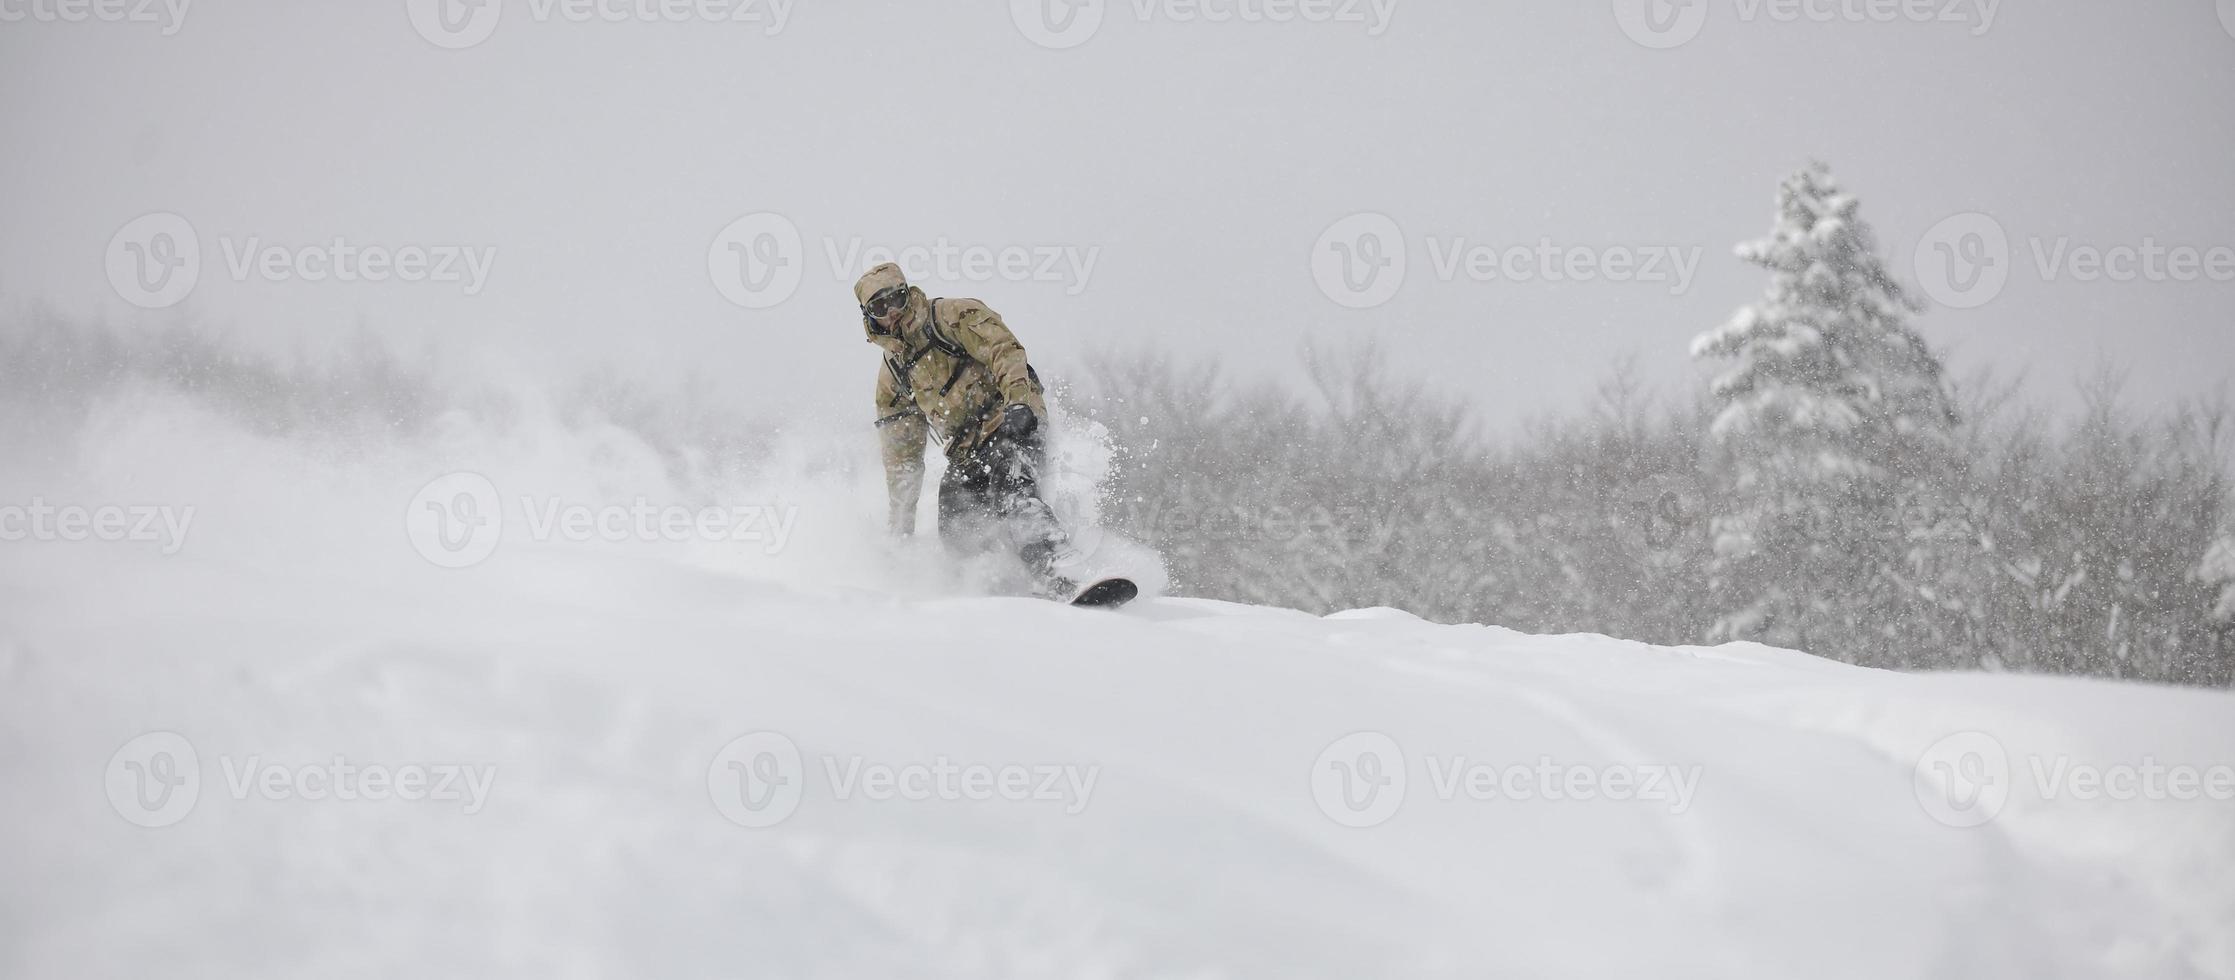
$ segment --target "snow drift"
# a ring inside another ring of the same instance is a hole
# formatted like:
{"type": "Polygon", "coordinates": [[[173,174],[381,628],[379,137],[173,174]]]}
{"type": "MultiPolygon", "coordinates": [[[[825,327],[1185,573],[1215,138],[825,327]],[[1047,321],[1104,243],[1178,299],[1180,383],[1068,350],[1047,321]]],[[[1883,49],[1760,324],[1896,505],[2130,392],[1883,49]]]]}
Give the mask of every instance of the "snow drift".
{"type": "MultiPolygon", "coordinates": [[[[1113,615],[985,594],[931,553],[883,543],[867,436],[794,432],[749,466],[662,446],[639,428],[538,410],[433,412],[408,438],[343,437],[333,425],[257,425],[254,412],[178,385],[124,380],[10,422],[0,496],[25,532],[0,545],[0,728],[6,779],[0,958],[9,976],[1094,976],[2235,977],[2235,700],[2223,693],[2029,677],[1888,674],[1757,646],[1664,649],[1595,636],[1538,637],[1375,609],[1327,616],[1160,596],[1113,615]]],[[[1070,447],[1066,507],[1090,521],[1097,446],[1070,447]]],[[[1110,542],[1099,559],[1153,573],[1153,557],[1110,542]]]]}

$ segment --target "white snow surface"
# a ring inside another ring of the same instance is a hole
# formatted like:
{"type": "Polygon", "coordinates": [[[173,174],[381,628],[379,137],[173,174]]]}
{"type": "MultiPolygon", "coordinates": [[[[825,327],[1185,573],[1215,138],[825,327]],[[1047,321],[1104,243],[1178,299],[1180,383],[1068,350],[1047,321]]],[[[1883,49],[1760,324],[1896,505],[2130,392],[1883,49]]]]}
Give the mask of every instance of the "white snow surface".
{"type": "Polygon", "coordinates": [[[873,530],[880,484],[865,468],[823,483],[724,490],[801,508],[786,548],[537,542],[514,532],[485,563],[451,570],[425,562],[405,533],[407,503],[429,478],[460,467],[568,499],[613,499],[635,457],[622,436],[575,430],[498,443],[463,429],[409,453],[321,453],[162,400],[102,406],[64,462],[6,469],[8,498],[196,505],[191,539],[172,556],[141,543],[12,541],[0,546],[0,975],[11,977],[1511,977],[1890,978],[2235,977],[2235,803],[2216,799],[2045,799],[2035,772],[2161,765],[2204,774],[2235,761],[2235,696],[2087,680],[1881,673],[1760,646],[1663,648],[1596,636],[1537,637],[1487,625],[1434,625],[1389,608],[1326,616],[1159,595],[1116,614],[979,594],[923,576],[924,555],[890,556],[873,530]],[[462,766],[493,778],[480,800],[316,799],[236,784],[243,774],[328,765],[338,757],[359,769],[462,766]],[[1694,781],[1684,799],[1480,799],[1438,784],[1471,766],[1589,775],[1670,769],[1694,781]],[[199,795],[175,823],[145,828],[115,799],[120,749],[162,731],[191,745],[199,795]],[[1933,815],[1932,746],[1973,731],[2006,752],[2008,800],[1982,826],[1952,826],[1933,815]],[[877,798],[847,772],[950,765],[1062,775],[1052,798],[877,798]],[[1403,784],[1380,783],[1387,819],[1365,827],[1329,779],[1359,775],[1358,733],[1399,750],[1403,784]],[[739,823],[740,770],[782,777],[797,806],[771,827],[739,823]]]}

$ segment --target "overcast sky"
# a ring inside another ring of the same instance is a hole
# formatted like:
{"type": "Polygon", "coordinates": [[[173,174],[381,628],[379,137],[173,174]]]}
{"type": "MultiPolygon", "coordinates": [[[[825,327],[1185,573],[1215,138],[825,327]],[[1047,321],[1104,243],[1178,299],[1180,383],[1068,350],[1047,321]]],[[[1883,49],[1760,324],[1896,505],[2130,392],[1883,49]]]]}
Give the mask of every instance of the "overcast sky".
{"type": "Polygon", "coordinates": [[[573,367],[610,363],[655,382],[691,368],[733,381],[741,405],[865,413],[873,366],[847,286],[880,248],[979,247],[992,263],[923,283],[935,295],[978,295],[1003,313],[1039,362],[1064,367],[1098,346],[1152,344],[1255,372],[1289,372],[1303,341],[1381,337],[1399,369],[1474,396],[1492,422],[1579,405],[1616,357],[1631,355],[1664,388],[1689,384],[1688,341],[1762,293],[1764,274],[1731,258],[1731,245],[1769,230],[1777,180],[1814,156],[1834,164],[1902,275],[1952,299],[1919,321],[1959,371],[1989,362],[2029,371],[2046,399],[2104,354],[2131,367],[2140,403],[2211,391],[2235,356],[2235,0],[2074,3],[1924,0],[1467,2],[1242,0],[972,3],[603,0],[588,9],[538,0],[290,2],[121,3],[121,23],[61,0],[0,0],[0,303],[100,316],[133,330],[185,319],[279,350],[318,351],[362,325],[408,342],[573,367]],[[1470,278],[1463,248],[1526,246],[1495,261],[1470,278]],[[338,266],[387,282],[302,281],[338,266]],[[274,244],[291,253],[269,267],[249,250],[274,244]],[[365,269],[365,247],[402,251],[365,269]]]}

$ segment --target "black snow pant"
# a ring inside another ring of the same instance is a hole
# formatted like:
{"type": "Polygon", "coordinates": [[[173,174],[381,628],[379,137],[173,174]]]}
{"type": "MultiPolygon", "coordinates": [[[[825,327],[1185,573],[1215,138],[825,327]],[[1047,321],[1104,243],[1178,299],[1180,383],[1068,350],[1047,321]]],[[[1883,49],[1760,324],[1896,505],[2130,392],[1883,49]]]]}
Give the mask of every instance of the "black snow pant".
{"type": "Polygon", "coordinates": [[[1049,564],[1068,539],[1040,491],[1038,477],[1046,459],[1043,439],[1037,433],[1020,442],[996,436],[957,458],[950,458],[938,490],[939,529],[942,540],[951,551],[964,556],[1003,551],[1016,554],[1041,588],[1059,588],[1049,564]]]}

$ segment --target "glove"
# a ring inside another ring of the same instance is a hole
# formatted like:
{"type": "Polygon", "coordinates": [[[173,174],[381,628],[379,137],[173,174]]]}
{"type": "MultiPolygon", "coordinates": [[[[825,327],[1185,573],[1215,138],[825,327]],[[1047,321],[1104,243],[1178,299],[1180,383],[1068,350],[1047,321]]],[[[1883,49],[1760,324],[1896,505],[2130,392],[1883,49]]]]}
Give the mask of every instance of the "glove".
{"type": "Polygon", "coordinates": [[[1020,442],[1028,438],[1037,430],[1039,423],[1037,417],[1030,407],[1022,404],[1011,404],[1004,409],[1000,423],[995,433],[997,437],[1014,442],[1020,442]]]}

